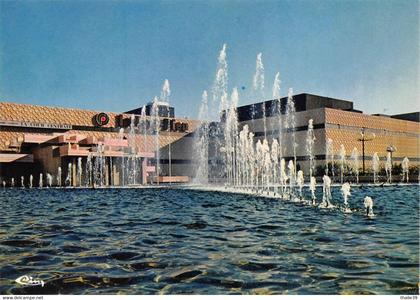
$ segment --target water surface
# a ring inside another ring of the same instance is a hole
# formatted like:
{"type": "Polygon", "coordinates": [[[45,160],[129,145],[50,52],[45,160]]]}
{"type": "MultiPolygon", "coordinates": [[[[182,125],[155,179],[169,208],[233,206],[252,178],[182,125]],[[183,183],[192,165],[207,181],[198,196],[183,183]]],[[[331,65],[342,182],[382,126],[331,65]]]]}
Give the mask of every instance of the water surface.
{"type": "MultiPolygon", "coordinates": [[[[338,210],[320,209],[297,203],[235,194],[168,189],[12,189],[0,189],[0,294],[260,294],[418,294],[419,258],[419,186],[393,186],[389,187],[353,187],[349,202],[355,213],[347,215],[338,210]],[[47,284],[43,287],[22,288],[13,281],[24,274],[43,279],[47,284]],[[375,218],[369,219],[364,216],[363,198],[367,194],[374,199],[375,218]]],[[[338,188],[333,188],[333,202],[337,204],[342,202],[338,188]]]]}

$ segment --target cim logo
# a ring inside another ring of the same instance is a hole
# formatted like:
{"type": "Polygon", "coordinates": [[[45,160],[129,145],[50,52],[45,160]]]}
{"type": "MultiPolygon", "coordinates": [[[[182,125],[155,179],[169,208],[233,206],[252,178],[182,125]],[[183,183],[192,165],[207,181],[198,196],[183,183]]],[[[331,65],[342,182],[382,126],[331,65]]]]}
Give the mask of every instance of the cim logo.
{"type": "Polygon", "coordinates": [[[109,122],[109,117],[106,113],[100,112],[102,113],[97,114],[94,118],[96,125],[101,126],[107,125],[109,122]]]}

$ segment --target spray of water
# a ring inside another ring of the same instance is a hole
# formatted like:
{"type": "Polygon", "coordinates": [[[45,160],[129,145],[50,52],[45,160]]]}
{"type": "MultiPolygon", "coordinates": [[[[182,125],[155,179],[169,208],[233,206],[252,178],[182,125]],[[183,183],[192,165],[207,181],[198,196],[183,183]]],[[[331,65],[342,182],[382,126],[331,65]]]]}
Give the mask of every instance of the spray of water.
{"type": "Polygon", "coordinates": [[[391,152],[387,152],[387,156],[385,165],[385,169],[387,177],[387,183],[392,183],[392,165],[391,152]]]}
{"type": "Polygon", "coordinates": [[[402,173],[403,171],[402,181],[406,181],[408,184],[409,180],[409,159],[406,157],[405,157],[402,162],[402,173]]]}
{"type": "Polygon", "coordinates": [[[339,151],[340,157],[340,182],[343,183],[344,178],[344,174],[346,163],[346,150],[343,144],[341,144],[340,147],[340,153],[339,151]]]}
{"type": "Polygon", "coordinates": [[[313,119],[308,120],[308,128],[306,140],[306,150],[308,154],[309,160],[309,176],[312,177],[314,173],[315,165],[314,146],[316,138],[315,138],[313,126],[313,119]]]}
{"type": "Polygon", "coordinates": [[[329,175],[330,171],[333,178],[335,176],[334,171],[334,153],[333,140],[330,138],[328,138],[326,142],[326,166],[325,164],[326,169],[325,174],[328,175],[329,175]],[[331,170],[329,170],[329,166],[331,166],[331,170]]]}
{"type": "Polygon", "coordinates": [[[372,163],[373,175],[374,183],[376,184],[378,182],[379,164],[379,157],[377,152],[375,152],[372,157],[372,163]]]}
{"type": "Polygon", "coordinates": [[[352,173],[353,171],[356,177],[356,182],[359,183],[359,167],[360,169],[359,162],[359,153],[357,147],[353,148],[351,155],[352,167],[352,173]]]}
{"type": "Polygon", "coordinates": [[[40,173],[39,180],[39,188],[43,188],[43,175],[44,174],[40,173]]]}
{"type": "Polygon", "coordinates": [[[209,133],[208,110],[208,96],[207,91],[204,91],[202,95],[202,99],[199,111],[198,118],[201,122],[198,128],[194,137],[195,139],[195,159],[197,163],[197,167],[194,182],[200,184],[207,184],[209,176],[208,170],[208,166],[209,152],[208,153],[209,145],[209,133]]]}
{"type": "Polygon", "coordinates": [[[373,208],[373,199],[371,197],[367,196],[364,199],[364,205],[366,209],[366,216],[370,217],[374,217],[373,208]]]}

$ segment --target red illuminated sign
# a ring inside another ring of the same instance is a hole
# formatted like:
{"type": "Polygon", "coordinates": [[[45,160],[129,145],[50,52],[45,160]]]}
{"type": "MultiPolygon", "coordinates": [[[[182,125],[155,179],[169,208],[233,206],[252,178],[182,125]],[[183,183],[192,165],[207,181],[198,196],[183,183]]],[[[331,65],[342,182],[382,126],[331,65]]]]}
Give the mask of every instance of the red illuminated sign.
{"type": "Polygon", "coordinates": [[[96,124],[96,125],[101,126],[107,125],[109,122],[109,116],[105,113],[102,112],[102,113],[97,114],[94,119],[96,124]]]}

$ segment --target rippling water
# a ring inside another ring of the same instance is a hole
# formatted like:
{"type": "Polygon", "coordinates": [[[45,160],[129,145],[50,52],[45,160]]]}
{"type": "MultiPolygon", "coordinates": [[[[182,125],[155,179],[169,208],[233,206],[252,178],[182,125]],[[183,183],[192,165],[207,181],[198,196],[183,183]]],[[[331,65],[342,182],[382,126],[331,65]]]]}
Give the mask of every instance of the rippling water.
{"type": "MultiPolygon", "coordinates": [[[[338,210],[320,209],[296,203],[243,195],[173,189],[103,189],[95,190],[75,189],[70,190],[50,189],[0,189],[0,294],[192,294],[418,294],[419,258],[419,186],[396,186],[391,187],[353,187],[349,204],[360,211],[346,215],[338,210]],[[23,274],[43,279],[46,283],[44,287],[22,288],[13,281],[23,274]],[[363,198],[366,194],[373,197],[375,218],[367,219],[363,214],[363,198]]],[[[334,203],[342,203],[338,188],[333,188],[334,203]]]]}

